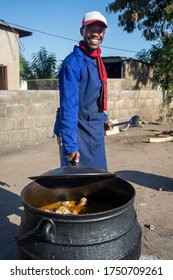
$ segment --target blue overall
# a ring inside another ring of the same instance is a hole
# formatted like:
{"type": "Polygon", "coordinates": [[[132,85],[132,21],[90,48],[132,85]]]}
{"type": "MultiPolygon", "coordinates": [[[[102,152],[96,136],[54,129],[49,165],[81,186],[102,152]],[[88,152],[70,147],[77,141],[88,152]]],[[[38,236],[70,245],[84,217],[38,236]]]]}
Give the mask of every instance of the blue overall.
{"type": "Polygon", "coordinates": [[[82,50],[77,46],[75,46],[73,52],[67,56],[62,65],[59,74],[60,104],[60,110],[58,110],[54,129],[54,133],[58,136],[60,148],[61,166],[66,166],[71,164],[67,161],[67,155],[75,151],[80,151],[80,158],[79,165],[100,168],[107,170],[107,166],[104,141],[104,123],[107,119],[107,115],[103,112],[99,112],[99,98],[102,85],[100,80],[96,60],[84,54],[82,50]]]}

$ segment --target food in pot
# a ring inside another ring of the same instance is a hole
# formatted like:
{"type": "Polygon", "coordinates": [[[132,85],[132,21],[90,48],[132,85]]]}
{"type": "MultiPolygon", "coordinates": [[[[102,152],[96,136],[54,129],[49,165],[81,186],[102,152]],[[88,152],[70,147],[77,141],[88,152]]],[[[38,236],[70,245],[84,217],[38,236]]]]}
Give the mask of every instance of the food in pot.
{"type": "Polygon", "coordinates": [[[58,214],[70,214],[74,215],[92,213],[96,213],[110,210],[111,209],[115,208],[115,205],[114,205],[110,203],[106,203],[94,201],[89,201],[86,197],[82,197],[79,201],[69,200],[71,201],[62,201],[49,204],[39,208],[39,210],[42,210],[48,212],[52,212],[58,214]]]}
{"type": "Polygon", "coordinates": [[[61,206],[58,208],[57,209],[55,212],[55,213],[60,214],[72,214],[72,210],[71,212],[70,209],[66,206],[62,206],[64,205],[61,206]]]}
{"type": "Polygon", "coordinates": [[[78,214],[83,212],[87,203],[87,198],[83,197],[78,201],[70,201],[58,202],[47,205],[40,208],[38,209],[43,210],[49,212],[53,212],[59,214],[78,214]]]}
{"type": "Polygon", "coordinates": [[[87,204],[87,198],[83,197],[84,198],[81,198],[77,205],[79,206],[83,206],[87,204]]]}

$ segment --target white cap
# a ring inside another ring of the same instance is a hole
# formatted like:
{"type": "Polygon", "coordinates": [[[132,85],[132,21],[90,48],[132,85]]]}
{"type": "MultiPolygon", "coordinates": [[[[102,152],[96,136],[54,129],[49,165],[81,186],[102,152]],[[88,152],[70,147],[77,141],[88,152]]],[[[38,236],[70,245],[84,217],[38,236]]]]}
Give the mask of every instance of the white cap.
{"type": "Polygon", "coordinates": [[[83,18],[82,24],[82,28],[83,27],[90,24],[94,22],[101,22],[105,25],[106,29],[108,27],[106,18],[99,12],[97,11],[92,11],[87,13],[86,13],[83,18]]]}

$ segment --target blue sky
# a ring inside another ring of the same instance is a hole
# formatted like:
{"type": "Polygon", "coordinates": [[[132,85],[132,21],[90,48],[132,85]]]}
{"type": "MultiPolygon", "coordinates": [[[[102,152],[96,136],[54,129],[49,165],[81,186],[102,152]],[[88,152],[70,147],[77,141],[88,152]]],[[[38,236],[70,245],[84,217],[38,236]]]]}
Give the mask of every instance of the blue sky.
{"type": "Polygon", "coordinates": [[[72,51],[74,45],[78,43],[82,38],[79,31],[81,24],[83,15],[87,12],[94,10],[100,11],[107,19],[109,27],[106,32],[105,38],[102,44],[102,56],[119,56],[134,57],[135,53],[129,51],[134,51],[138,52],[142,49],[149,49],[154,42],[147,42],[142,36],[141,32],[137,31],[131,34],[125,33],[118,25],[117,16],[114,12],[110,14],[106,12],[106,8],[107,4],[113,2],[112,0],[66,0],[62,1],[58,0],[31,0],[27,1],[19,0],[7,0],[1,1],[0,10],[0,18],[12,25],[15,24],[18,28],[23,27],[33,32],[32,36],[21,38],[21,50],[25,58],[30,62],[32,54],[38,52],[43,45],[49,53],[53,52],[56,56],[58,64],[72,51]],[[32,30],[33,29],[51,34],[55,36],[50,36],[32,30]],[[58,36],[71,39],[71,40],[62,39],[56,36],[58,36]],[[128,50],[126,51],[122,51],[117,49],[128,50]]]}

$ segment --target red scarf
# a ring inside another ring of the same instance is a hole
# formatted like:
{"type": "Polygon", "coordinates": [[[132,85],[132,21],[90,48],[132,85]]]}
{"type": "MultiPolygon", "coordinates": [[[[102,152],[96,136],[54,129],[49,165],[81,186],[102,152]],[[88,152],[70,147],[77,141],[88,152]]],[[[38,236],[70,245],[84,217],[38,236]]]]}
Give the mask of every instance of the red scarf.
{"type": "Polygon", "coordinates": [[[107,75],[106,70],[100,55],[101,53],[101,49],[99,48],[95,51],[89,51],[89,48],[88,50],[87,46],[84,41],[80,41],[79,44],[80,48],[89,56],[93,58],[96,58],[97,60],[98,69],[101,82],[102,82],[102,88],[100,98],[100,111],[107,110],[107,99],[108,95],[107,86],[107,75]]]}

